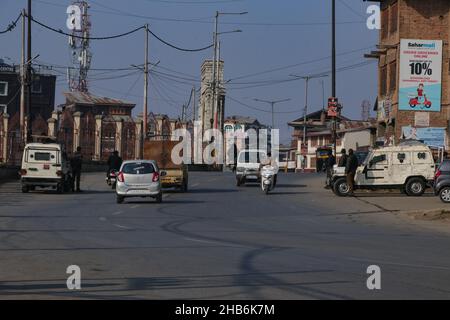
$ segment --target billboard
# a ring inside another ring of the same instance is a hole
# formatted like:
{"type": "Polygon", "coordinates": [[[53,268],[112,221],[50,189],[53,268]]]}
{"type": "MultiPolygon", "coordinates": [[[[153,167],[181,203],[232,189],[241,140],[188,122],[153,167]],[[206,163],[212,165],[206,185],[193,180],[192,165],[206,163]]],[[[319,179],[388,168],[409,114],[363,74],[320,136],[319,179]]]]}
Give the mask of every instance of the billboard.
{"type": "Polygon", "coordinates": [[[420,128],[409,126],[403,126],[402,129],[402,139],[410,139],[423,141],[423,143],[429,146],[436,147],[445,147],[446,128],[431,127],[425,128],[420,128]]]}
{"type": "Polygon", "coordinates": [[[441,110],[442,78],[442,40],[424,40],[402,39],[400,46],[400,65],[399,88],[399,111],[435,111],[439,112],[441,110]]]}

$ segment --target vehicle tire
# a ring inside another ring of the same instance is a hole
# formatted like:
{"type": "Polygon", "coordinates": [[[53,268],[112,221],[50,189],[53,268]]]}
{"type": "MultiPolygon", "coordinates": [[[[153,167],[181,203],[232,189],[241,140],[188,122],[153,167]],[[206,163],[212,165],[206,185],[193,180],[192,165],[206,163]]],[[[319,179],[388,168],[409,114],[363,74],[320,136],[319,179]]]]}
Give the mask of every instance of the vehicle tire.
{"type": "Polygon", "coordinates": [[[56,188],[57,193],[59,194],[63,194],[64,192],[64,187],[65,189],[64,182],[62,182],[58,184],[56,188]]]}
{"type": "Polygon", "coordinates": [[[332,187],[333,190],[336,195],[341,197],[346,196],[348,196],[350,190],[348,185],[347,184],[346,178],[338,178],[334,183],[332,187]]]}
{"type": "Polygon", "coordinates": [[[27,186],[22,186],[22,193],[28,193],[29,191],[29,187],[27,186]]]}
{"type": "Polygon", "coordinates": [[[236,186],[239,187],[242,185],[242,179],[236,178],[236,186]]]}
{"type": "Polygon", "coordinates": [[[408,180],[405,187],[406,192],[408,196],[422,196],[425,191],[426,186],[422,178],[413,178],[409,180],[408,180]]]}
{"type": "Polygon", "coordinates": [[[124,197],[120,196],[117,196],[116,199],[117,204],[122,204],[124,201],[124,197]]]}
{"type": "Polygon", "coordinates": [[[186,180],[181,187],[181,192],[185,193],[186,192],[188,191],[188,183],[186,180]]]}
{"type": "Polygon", "coordinates": [[[269,187],[267,186],[265,186],[264,189],[265,194],[267,195],[269,192],[269,187]]]}
{"type": "Polygon", "coordinates": [[[439,193],[439,196],[442,202],[446,203],[450,203],[450,187],[445,187],[441,189],[439,193]]]}
{"type": "Polygon", "coordinates": [[[157,195],[156,198],[156,202],[158,203],[162,203],[162,193],[161,193],[157,195]]]}

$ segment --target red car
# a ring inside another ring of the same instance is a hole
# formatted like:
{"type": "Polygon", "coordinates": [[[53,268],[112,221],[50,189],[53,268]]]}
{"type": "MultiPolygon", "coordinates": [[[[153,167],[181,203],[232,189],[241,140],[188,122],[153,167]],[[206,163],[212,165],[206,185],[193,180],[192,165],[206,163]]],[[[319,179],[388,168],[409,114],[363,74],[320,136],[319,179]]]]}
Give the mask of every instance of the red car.
{"type": "Polygon", "coordinates": [[[427,101],[426,97],[422,104],[418,98],[411,98],[409,102],[410,107],[414,108],[415,107],[419,105],[423,105],[424,107],[429,108],[433,105],[432,104],[428,99],[427,101]]]}

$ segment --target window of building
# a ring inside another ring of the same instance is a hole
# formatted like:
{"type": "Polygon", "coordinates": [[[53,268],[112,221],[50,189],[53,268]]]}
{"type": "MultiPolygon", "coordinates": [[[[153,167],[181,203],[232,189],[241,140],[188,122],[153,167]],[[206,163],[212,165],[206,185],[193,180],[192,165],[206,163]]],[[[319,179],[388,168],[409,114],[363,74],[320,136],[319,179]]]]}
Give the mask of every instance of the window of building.
{"type": "Polygon", "coordinates": [[[0,96],[8,96],[8,82],[0,82],[0,96]]]}
{"type": "Polygon", "coordinates": [[[390,20],[389,24],[390,28],[390,34],[394,34],[398,29],[398,2],[396,2],[390,6],[390,20]]]}
{"type": "Polygon", "coordinates": [[[0,114],[5,113],[7,113],[7,105],[0,104],[0,114]]]}
{"type": "Polygon", "coordinates": [[[389,29],[389,11],[387,5],[385,8],[381,8],[381,39],[383,40],[387,38],[389,29]]]}
{"type": "Polygon", "coordinates": [[[389,89],[392,94],[396,89],[397,79],[397,64],[396,62],[392,62],[389,66],[389,89]]]}
{"type": "Polygon", "coordinates": [[[34,80],[31,87],[31,91],[32,93],[36,93],[38,94],[42,93],[42,84],[40,80],[34,80]]]}
{"type": "Polygon", "coordinates": [[[316,147],[318,144],[318,139],[317,137],[314,137],[310,138],[311,143],[311,147],[316,147]]]}
{"type": "Polygon", "coordinates": [[[231,125],[226,125],[225,127],[225,131],[233,131],[233,126],[231,125]]]}
{"type": "Polygon", "coordinates": [[[386,96],[387,90],[387,68],[386,66],[382,66],[380,70],[380,95],[382,96],[386,96]]]}

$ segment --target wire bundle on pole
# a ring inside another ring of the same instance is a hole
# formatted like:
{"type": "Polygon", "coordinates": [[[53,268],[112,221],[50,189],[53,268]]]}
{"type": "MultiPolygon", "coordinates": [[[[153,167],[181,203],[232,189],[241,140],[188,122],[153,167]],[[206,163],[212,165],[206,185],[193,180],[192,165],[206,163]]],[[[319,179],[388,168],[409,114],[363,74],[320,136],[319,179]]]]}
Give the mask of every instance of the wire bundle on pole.
{"type": "Polygon", "coordinates": [[[0,31],[0,34],[4,34],[11,31],[16,27],[18,22],[22,16],[22,13],[20,13],[16,20],[10,23],[6,29],[2,31],[0,31]]]}

